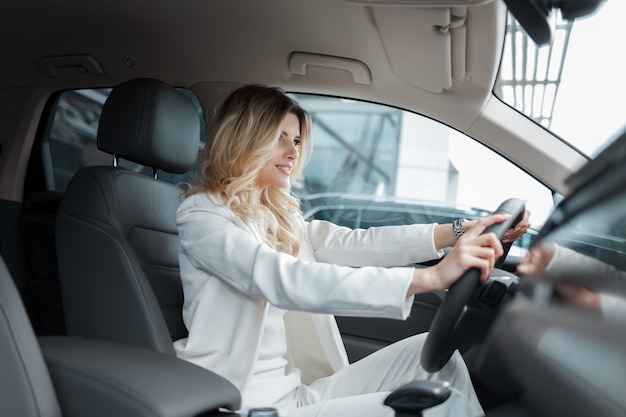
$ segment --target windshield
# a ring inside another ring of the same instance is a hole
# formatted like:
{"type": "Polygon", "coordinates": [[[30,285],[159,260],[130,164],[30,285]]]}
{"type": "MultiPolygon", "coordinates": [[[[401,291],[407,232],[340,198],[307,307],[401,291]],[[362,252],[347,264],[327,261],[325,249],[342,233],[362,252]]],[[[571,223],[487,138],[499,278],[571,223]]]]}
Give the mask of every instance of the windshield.
{"type": "Polygon", "coordinates": [[[538,48],[526,34],[518,23],[509,15],[506,40],[500,74],[494,92],[502,100],[565,140],[588,156],[595,156],[626,123],[626,116],[623,110],[623,101],[626,96],[626,80],[623,75],[626,67],[626,56],[623,52],[623,46],[626,36],[622,18],[626,13],[626,0],[610,0],[601,5],[594,14],[568,23],[561,19],[560,12],[554,11],[550,17],[552,29],[552,43],[538,48]]]}

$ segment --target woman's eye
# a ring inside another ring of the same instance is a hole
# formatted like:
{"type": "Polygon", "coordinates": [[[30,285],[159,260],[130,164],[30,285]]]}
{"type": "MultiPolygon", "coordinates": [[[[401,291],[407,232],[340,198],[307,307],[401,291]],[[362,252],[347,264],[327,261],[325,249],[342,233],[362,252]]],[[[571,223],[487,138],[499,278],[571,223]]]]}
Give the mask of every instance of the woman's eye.
{"type": "Polygon", "coordinates": [[[294,139],[294,141],[293,142],[296,147],[300,146],[301,142],[301,140],[299,139],[294,139]]]}

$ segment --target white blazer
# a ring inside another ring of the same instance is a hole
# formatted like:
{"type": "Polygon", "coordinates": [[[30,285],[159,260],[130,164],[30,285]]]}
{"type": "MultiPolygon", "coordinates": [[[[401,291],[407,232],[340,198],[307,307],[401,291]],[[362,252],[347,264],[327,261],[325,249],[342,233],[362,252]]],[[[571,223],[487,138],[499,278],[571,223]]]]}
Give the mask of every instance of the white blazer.
{"type": "Polygon", "coordinates": [[[414,297],[405,297],[412,276],[412,267],[387,268],[438,258],[443,254],[434,247],[434,224],[384,227],[352,230],[323,221],[304,222],[306,235],[297,258],[274,250],[262,242],[254,227],[244,223],[229,210],[205,194],[196,194],[184,200],[177,212],[177,222],[180,239],[180,269],[185,299],[183,310],[183,319],[189,331],[189,336],[174,343],[178,356],[220,374],[241,390],[247,385],[253,370],[269,303],[288,311],[285,317],[288,369],[300,368],[303,383],[307,384],[318,378],[332,374],[348,364],[347,356],[333,315],[406,319],[410,311],[414,297]]]}

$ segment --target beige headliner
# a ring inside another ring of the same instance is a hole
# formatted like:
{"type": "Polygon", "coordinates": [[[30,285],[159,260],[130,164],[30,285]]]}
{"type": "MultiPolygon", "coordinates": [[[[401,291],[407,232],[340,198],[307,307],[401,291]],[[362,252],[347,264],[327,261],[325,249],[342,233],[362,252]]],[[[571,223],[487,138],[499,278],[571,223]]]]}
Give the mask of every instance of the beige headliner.
{"type": "MultiPolygon", "coordinates": [[[[5,132],[4,142],[17,137],[30,147],[42,102],[53,92],[64,89],[88,87],[110,87],[126,79],[142,76],[158,78],[175,85],[194,88],[207,112],[235,85],[256,82],[281,86],[287,90],[345,96],[390,104],[435,118],[493,147],[558,190],[565,191],[562,180],[585,159],[539,127],[533,127],[531,138],[517,136],[529,128],[529,122],[492,98],[492,87],[497,72],[505,27],[505,6],[500,0],[451,0],[435,4],[457,4],[464,1],[471,6],[441,7],[408,7],[357,4],[359,0],[107,0],[95,1],[73,0],[9,0],[0,5],[0,49],[3,53],[3,64],[0,70],[0,89],[22,88],[0,98],[0,110],[10,109],[12,100],[33,103],[30,123],[1,116],[0,132],[5,132]],[[515,119],[515,123],[499,126],[503,116],[515,119]]],[[[28,153],[16,146],[8,146],[1,158],[25,158],[28,153]]],[[[16,198],[15,189],[9,193],[3,180],[1,195],[16,198]]],[[[9,167],[3,162],[2,177],[9,167]]]]}

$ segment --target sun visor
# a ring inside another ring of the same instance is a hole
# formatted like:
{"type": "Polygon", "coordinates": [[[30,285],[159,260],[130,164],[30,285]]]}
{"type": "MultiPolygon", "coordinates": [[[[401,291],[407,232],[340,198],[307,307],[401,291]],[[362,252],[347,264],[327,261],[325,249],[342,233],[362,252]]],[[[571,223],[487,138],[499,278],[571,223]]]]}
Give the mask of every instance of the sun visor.
{"type": "Polygon", "coordinates": [[[467,7],[432,8],[420,7],[372,7],[372,12],[391,66],[395,74],[404,81],[419,88],[436,93],[440,93],[450,88],[453,80],[462,81],[466,75],[466,69],[467,7]]]}

